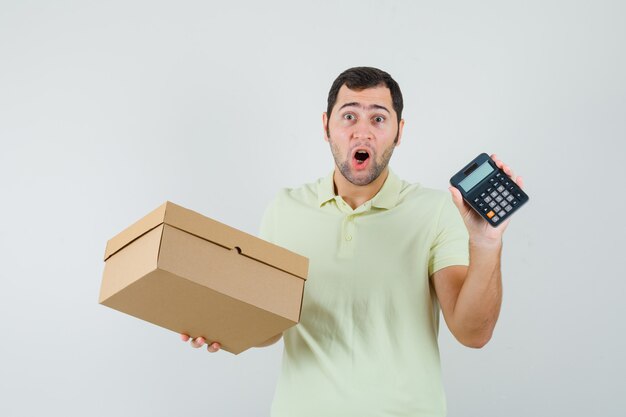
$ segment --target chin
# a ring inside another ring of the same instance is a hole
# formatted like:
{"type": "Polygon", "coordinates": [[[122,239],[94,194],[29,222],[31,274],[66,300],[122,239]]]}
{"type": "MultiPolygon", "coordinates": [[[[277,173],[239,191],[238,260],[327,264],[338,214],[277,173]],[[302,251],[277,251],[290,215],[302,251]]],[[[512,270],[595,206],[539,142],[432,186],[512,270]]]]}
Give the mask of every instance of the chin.
{"type": "Polygon", "coordinates": [[[349,182],[355,185],[360,186],[365,186],[370,184],[377,179],[379,175],[371,171],[367,171],[369,172],[364,172],[356,174],[350,173],[349,177],[344,175],[349,182]]]}

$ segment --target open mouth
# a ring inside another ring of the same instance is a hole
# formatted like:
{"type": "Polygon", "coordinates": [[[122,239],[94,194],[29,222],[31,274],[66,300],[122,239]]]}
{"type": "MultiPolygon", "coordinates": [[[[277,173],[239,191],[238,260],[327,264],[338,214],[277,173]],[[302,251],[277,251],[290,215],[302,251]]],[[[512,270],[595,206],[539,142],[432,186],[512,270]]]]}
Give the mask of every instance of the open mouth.
{"type": "Polygon", "coordinates": [[[359,165],[363,164],[366,160],[368,160],[370,156],[368,152],[364,150],[357,150],[354,156],[355,160],[356,158],[356,163],[359,165]]]}

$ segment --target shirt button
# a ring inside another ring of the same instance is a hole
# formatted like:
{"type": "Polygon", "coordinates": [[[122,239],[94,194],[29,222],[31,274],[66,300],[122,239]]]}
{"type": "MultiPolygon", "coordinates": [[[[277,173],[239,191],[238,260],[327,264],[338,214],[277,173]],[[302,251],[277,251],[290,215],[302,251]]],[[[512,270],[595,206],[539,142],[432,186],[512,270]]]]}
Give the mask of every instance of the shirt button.
{"type": "Polygon", "coordinates": [[[352,236],[350,235],[346,235],[345,239],[347,240],[345,241],[350,241],[352,240],[352,236]]]}

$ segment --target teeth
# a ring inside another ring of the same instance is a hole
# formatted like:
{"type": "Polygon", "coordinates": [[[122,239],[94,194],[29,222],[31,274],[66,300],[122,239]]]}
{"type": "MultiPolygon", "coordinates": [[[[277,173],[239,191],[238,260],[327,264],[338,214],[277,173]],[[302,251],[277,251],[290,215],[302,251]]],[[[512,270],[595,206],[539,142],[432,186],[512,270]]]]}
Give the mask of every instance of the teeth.
{"type": "Polygon", "coordinates": [[[369,158],[369,153],[366,151],[359,150],[355,152],[355,159],[357,159],[358,163],[362,163],[369,158]]]}

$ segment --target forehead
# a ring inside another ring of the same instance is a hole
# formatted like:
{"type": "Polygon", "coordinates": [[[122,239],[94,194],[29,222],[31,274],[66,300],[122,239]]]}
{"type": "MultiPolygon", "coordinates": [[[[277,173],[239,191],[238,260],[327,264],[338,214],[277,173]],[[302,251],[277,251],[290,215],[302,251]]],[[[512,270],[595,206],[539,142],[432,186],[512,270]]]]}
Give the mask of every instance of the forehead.
{"type": "Polygon", "coordinates": [[[373,105],[382,106],[389,110],[390,113],[396,116],[396,113],[393,108],[393,101],[391,98],[391,91],[386,86],[382,85],[358,91],[349,89],[344,83],[339,90],[333,111],[348,103],[358,103],[361,108],[369,108],[373,105]]]}
{"type": "Polygon", "coordinates": [[[335,107],[340,106],[344,104],[353,102],[358,103],[364,106],[368,106],[372,104],[380,105],[385,107],[392,111],[392,99],[390,89],[383,85],[358,91],[349,89],[345,84],[339,90],[335,107]]]}

